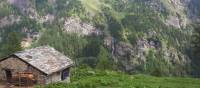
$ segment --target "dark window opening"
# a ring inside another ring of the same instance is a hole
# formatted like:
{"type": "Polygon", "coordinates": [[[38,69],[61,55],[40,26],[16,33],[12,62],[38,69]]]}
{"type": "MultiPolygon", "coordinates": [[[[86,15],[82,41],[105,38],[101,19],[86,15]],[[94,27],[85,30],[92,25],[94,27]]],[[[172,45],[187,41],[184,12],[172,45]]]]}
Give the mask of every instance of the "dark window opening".
{"type": "Polygon", "coordinates": [[[11,70],[7,69],[5,71],[6,74],[6,78],[8,82],[10,82],[12,78],[12,74],[11,70]]]}
{"type": "Polygon", "coordinates": [[[31,66],[32,65],[28,65],[27,67],[27,71],[32,71],[33,70],[31,66]]]}
{"type": "Polygon", "coordinates": [[[63,69],[61,76],[61,80],[63,80],[67,79],[67,78],[69,75],[69,68],[68,68],[64,70],[63,69]]]}

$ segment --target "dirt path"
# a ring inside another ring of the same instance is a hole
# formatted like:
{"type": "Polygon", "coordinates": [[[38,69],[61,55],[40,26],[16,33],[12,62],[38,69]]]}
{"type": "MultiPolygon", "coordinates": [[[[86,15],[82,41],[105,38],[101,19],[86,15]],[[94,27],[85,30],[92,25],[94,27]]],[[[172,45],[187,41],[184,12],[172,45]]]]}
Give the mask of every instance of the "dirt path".
{"type": "Polygon", "coordinates": [[[0,82],[0,88],[6,88],[5,83],[4,82],[0,82]]]}

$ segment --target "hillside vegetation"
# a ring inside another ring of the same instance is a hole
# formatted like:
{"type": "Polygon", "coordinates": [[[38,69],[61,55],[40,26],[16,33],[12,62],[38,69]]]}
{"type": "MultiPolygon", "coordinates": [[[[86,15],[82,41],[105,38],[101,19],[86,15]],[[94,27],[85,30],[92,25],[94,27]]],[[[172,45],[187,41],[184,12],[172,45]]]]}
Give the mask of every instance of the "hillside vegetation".
{"type": "Polygon", "coordinates": [[[35,88],[200,88],[200,79],[190,78],[188,77],[200,77],[200,53],[194,53],[194,51],[199,49],[199,33],[198,35],[200,27],[196,28],[196,23],[200,22],[199,14],[200,16],[200,0],[0,0],[0,59],[18,51],[39,46],[48,45],[54,48],[70,58],[74,61],[74,67],[71,74],[71,84],[61,83],[50,84],[46,86],[38,86],[35,88]],[[87,66],[80,67],[85,64],[87,66]]]}
{"type": "Polygon", "coordinates": [[[75,61],[75,66],[79,66],[85,64],[93,68],[102,68],[108,66],[109,69],[115,70],[119,70],[126,73],[133,74],[139,73],[158,76],[186,76],[194,73],[198,76],[200,73],[197,69],[199,63],[193,63],[195,59],[199,59],[192,56],[191,41],[193,33],[193,20],[189,16],[194,15],[195,19],[198,19],[197,14],[190,11],[189,4],[196,5],[192,8],[198,8],[193,0],[190,2],[187,0],[182,1],[178,0],[27,0],[0,0],[0,7],[0,57],[2,58],[20,50],[45,45],[50,45],[75,61]],[[22,47],[20,44],[24,46],[29,45],[28,47],[22,47]],[[17,41],[10,42],[13,39],[17,41]],[[17,46],[13,46],[14,43],[17,46]]]}

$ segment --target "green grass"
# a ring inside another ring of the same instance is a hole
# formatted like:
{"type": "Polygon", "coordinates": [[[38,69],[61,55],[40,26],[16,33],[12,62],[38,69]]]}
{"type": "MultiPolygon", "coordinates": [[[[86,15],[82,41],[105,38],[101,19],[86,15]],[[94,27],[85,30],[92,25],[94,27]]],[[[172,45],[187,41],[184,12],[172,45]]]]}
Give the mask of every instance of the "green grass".
{"type": "Polygon", "coordinates": [[[93,14],[101,12],[101,2],[98,0],[79,0],[81,1],[83,5],[89,13],[93,14]]]}
{"type": "Polygon", "coordinates": [[[75,75],[72,75],[72,82],[68,84],[62,83],[57,83],[48,85],[41,88],[200,88],[200,79],[191,78],[187,78],[169,77],[156,77],[144,75],[128,75],[123,73],[119,73],[111,71],[96,71],[89,69],[80,69],[75,71],[77,72],[73,74],[75,75]]]}

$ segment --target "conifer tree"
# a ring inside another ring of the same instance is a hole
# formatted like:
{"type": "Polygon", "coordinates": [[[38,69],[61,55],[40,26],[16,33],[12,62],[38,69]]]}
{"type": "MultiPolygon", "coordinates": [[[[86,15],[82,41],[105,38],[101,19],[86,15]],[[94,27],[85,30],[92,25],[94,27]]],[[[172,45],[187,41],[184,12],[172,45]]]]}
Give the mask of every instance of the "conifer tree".
{"type": "Polygon", "coordinates": [[[102,46],[100,47],[100,51],[97,58],[98,58],[99,62],[98,60],[97,67],[98,69],[105,70],[111,68],[111,64],[110,66],[111,63],[109,63],[109,55],[106,49],[102,46]]]}
{"type": "Polygon", "coordinates": [[[193,71],[193,75],[198,76],[200,75],[200,67],[199,69],[200,63],[199,65],[200,61],[200,26],[198,26],[200,25],[196,26],[193,34],[193,38],[192,42],[193,52],[191,56],[193,57],[192,62],[193,71]]]}
{"type": "Polygon", "coordinates": [[[1,50],[3,54],[3,58],[4,57],[11,54],[16,52],[22,50],[21,43],[21,39],[19,35],[15,32],[10,32],[12,33],[9,33],[7,37],[3,42],[4,42],[3,46],[1,50]]]}
{"type": "Polygon", "coordinates": [[[200,54],[200,26],[196,26],[195,29],[195,31],[193,35],[193,48],[195,49],[194,52],[198,57],[200,54]]]}

